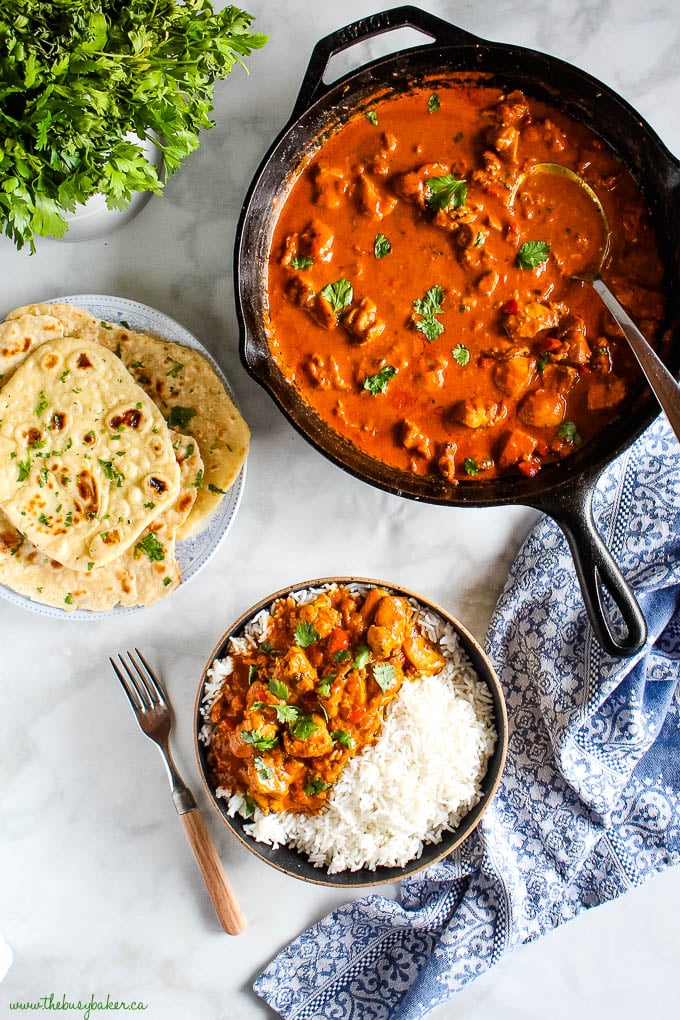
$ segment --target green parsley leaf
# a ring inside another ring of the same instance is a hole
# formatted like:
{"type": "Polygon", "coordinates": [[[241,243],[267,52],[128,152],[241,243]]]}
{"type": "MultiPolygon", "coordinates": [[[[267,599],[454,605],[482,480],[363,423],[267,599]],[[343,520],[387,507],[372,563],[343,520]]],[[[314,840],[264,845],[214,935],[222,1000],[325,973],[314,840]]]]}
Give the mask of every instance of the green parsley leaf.
{"type": "Polygon", "coordinates": [[[322,288],[320,293],[330,304],[333,310],[336,314],[340,312],[350,305],[353,299],[353,290],[352,286],[348,280],[342,278],[332,283],[328,284],[322,288]]]}
{"type": "Polygon", "coordinates": [[[270,750],[277,746],[278,742],[278,737],[265,737],[260,730],[251,730],[249,731],[241,731],[240,735],[243,742],[251,746],[257,750],[270,750]]]}
{"type": "Polygon", "coordinates": [[[577,431],[576,424],[570,420],[566,420],[560,424],[557,430],[559,436],[572,445],[579,445],[581,442],[581,438],[577,431]]]}
{"type": "Polygon", "coordinates": [[[46,397],[45,393],[41,390],[39,394],[39,398],[38,403],[34,411],[35,414],[38,418],[42,415],[49,405],[49,402],[46,397]]]}
{"type": "Polygon", "coordinates": [[[382,259],[391,253],[392,249],[391,243],[387,237],[384,234],[380,233],[376,235],[374,242],[374,255],[376,259],[382,259]]]}
{"type": "Polygon", "coordinates": [[[545,263],[548,258],[551,248],[550,244],[544,241],[538,240],[526,241],[521,245],[517,253],[516,260],[518,266],[523,269],[533,269],[545,263]]]}
{"type": "Polygon", "coordinates": [[[296,644],[301,647],[307,647],[319,640],[320,636],[313,624],[303,620],[295,629],[294,638],[296,644]]]}
{"type": "Polygon", "coordinates": [[[390,365],[386,365],[377,373],[366,377],[363,382],[363,388],[375,396],[386,393],[389,381],[397,374],[397,369],[390,365]]]}
{"type": "Polygon", "coordinates": [[[251,30],[253,16],[228,4],[216,12],[216,4],[201,0],[131,0],[125,3],[76,0],[3,0],[0,9],[3,72],[0,93],[2,129],[2,188],[0,194],[0,230],[20,248],[27,244],[34,252],[36,235],[63,236],[68,226],[64,213],[96,194],[104,196],[110,209],[124,209],[134,192],[162,193],[164,182],[199,145],[202,131],[212,128],[215,82],[226,79],[233,67],[266,42],[266,37],[251,30]],[[163,140],[158,146],[163,165],[159,171],[131,132],[143,138],[152,131],[163,140]]]}
{"type": "Polygon", "coordinates": [[[164,547],[157,537],[156,532],[151,531],[138,541],[134,547],[134,556],[135,558],[141,553],[145,554],[151,562],[158,561],[163,561],[165,557],[165,551],[164,547]]]}
{"type": "Polygon", "coordinates": [[[312,257],[301,255],[294,255],[291,261],[292,268],[296,270],[303,270],[309,268],[314,264],[314,260],[312,257]]]}
{"type": "Polygon", "coordinates": [[[373,110],[368,110],[365,114],[366,119],[374,126],[378,126],[378,118],[377,113],[373,110]]]}
{"type": "Polygon", "coordinates": [[[477,461],[473,458],[467,456],[464,460],[464,468],[467,474],[471,476],[477,475],[479,471],[479,467],[477,461]]]}
{"type": "Polygon", "coordinates": [[[458,343],[452,351],[453,356],[458,365],[463,366],[467,365],[470,359],[470,352],[466,347],[458,343]]]}
{"type": "Polygon", "coordinates": [[[380,688],[384,692],[390,689],[396,683],[396,671],[394,666],[390,663],[378,663],[373,666],[373,677],[380,688]]]}
{"type": "Polygon", "coordinates": [[[440,102],[439,97],[437,93],[433,93],[429,96],[428,103],[428,112],[431,114],[436,111],[440,109],[440,102]]]}
{"type": "Polygon", "coordinates": [[[467,197],[467,182],[463,179],[456,179],[451,173],[441,176],[428,178],[426,182],[426,203],[431,210],[438,211],[460,208],[465,205],[467,197]]]}

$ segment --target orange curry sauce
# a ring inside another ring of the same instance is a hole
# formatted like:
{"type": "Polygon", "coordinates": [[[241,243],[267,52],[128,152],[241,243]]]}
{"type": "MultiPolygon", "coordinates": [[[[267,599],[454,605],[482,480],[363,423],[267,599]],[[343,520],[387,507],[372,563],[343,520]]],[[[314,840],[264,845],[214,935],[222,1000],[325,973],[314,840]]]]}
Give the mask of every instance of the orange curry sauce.
{"type": "Polygon", "coordinates": [[[379,461],[420,474],[435,473],[450,481],[517,472],[533,476],[543,463],[561,458],[617,417],[641,376],[622,335],[595,293],[569,276],[597,258],[604,230],[596,207],[573,182],[546,173],[524,176],[538,162],[560,163],[582,175],[601,200],[613,233],[605,277],[644,333],[653,341],[663,318],[662,265],[643,202],[633,178],[590,130],[516,91],[451,82],[382,98],[326,139],[297,178],[281,209],[273,236],[269,264],[270,346],[285,375],[330,426],[379,461]]]}
{"type": "Polygon", "coordinates": [[[265,637],[254,647],[231,647],[232,668],[211,711],[212,734],[208,754],[212,783],[232,791],[246,793],[250,814],[256,805],[264,812],[284,810],[311,813],[323,807],[346,762],[378,737],[386,706],[395,698],[404,682],[441,671],[446,661],[418,627],[415,610],[406,599],[376,587],[357,595],[342,587],[333,587],[302,606],[289,597],[274,603],[265,637]]]}

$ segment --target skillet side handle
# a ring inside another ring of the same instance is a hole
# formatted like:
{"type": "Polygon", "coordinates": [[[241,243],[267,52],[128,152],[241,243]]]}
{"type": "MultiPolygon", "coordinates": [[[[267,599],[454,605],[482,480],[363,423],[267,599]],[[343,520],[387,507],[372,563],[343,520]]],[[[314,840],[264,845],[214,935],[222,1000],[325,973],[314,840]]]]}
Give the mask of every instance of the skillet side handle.
{"type": "Polygon", "coordinates": [[[548,511],[563,531],[571,551],[589,619],[597,640],[610,655],[617,657],[631,657],[645,646],[647,635],[646,620],[631,589],[595,526],[592,511],[592,490],[576,505],[552,506],[548,511]],[[620,613],[627,632],[624,636],[616,629],[603,600],[604,590],[610,596],[620,613]]]}
{"type": "Polygon", "coordinates": [[[451,44],[462,43],[474,44],[480,41],[477,37],[417,7],[408,5],[384,11],[357,21],[322,38],[313,49],[290,120],[294,120],[331,88],[322,79],[331,57],[349,48],[355,44],[395,29],[410,27],[420,31],[429,36],[437,43],[451,44]]]}

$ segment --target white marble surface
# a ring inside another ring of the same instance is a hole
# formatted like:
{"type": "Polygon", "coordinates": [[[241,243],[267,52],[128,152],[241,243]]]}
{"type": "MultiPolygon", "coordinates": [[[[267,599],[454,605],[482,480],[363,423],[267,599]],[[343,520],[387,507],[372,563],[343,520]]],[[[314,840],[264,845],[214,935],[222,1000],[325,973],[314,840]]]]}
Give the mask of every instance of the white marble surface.
{"type": "MultiPolygon", "coordinates": [[[[145,302],[181,321],[217,356],[233,385],[253,433],[242,509],[226,541],[201,575],[165,603],[115,622],[59,623],[0,601],[0,930],[13,948],[14,962],[0,989],[0,1015],[9,1016],[9,1002],[49,996],[141,999],[151,1020],[257,1020],[274,1015],[250,992],[251,981],[276,951],[310,923],[346,899],[346,895],[302,884],[265,867],[233,840],[213,815],[206,818],[250,921],[246,933],[234,939],[219,932],[169,798],[160,758],[139,734],[105,656],[137,644],[161,670],[177,710],[176,755],[188,782],[201,794],[192,741],[192,710],[198,676],[221,631],[248,605],[288,582],[337,573],[363,573],[404,584],[442,602],[481,639],[511,561],[535,515],[522,508],[470,511],[422,506],[380,493],[339,471],[304,443],[239,365],[231,277],[234,225],[250,178],[267,146],[289,115],[313,43],[330,31],[380,8],[374,0],[347,0],[342,4],[258,1],[245,4],[272,41],[250,61],[250,78],[237,69],[217,91],[216,125],[165,191],[120,231],[104,239],[70,243],[43,241],[32,258],[0,239],[0,311],[56,293],[112,293],[145,302]]],[[[622,900],[593,911],[507,959],[433,1016],[444,1018],[592,1018],[676,1015],[675,968],[680,951],[677,917],[680,872],[666,873],[622,900]]],[[[673,151],[680,154],[680,17],[676,0],[640,4],[634,0],[428,1],[426,8],[484,37],[532,46],[571,61],[606,81],[639,109],[673,151]]],[[[334,72],[411,40],[402,34],[367,44],[333,61],[334,72]]]]}

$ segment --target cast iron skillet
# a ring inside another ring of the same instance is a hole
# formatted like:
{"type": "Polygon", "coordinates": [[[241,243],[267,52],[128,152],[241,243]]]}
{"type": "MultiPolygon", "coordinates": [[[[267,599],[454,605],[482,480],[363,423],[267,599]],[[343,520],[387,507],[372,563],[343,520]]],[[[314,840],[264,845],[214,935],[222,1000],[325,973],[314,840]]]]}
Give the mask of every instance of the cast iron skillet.
{"type": "Polygon", "coordinates": [[[454,487],[435,477],[418,476],[381,464],[332,431],[288,384],[268,351],[267,267],[269,248],[278,208],[297,174],[323,140],[384,89],[406,89],[421,79],[453,72],[483,72],[487,84],[521,88],[529,95],[554,105],[600,134],[633,173],[648,202],[664,256],[670,335],[663,358],[677,377],[680,360],[680,270],[677,240],[680,236],[680,165],[646,122],[622,98],[588,74],[551,56],[511,45],[485,41],[413,6],[403,6],[363,19],[320,40],[313,52],[291,117],[264,158],[246,196],[237,232],[235,255],[236,306],[240,329],[240,355],[245,368],[270,394],[294,426],[328,458],[358,478],[397,495],[436,504],[480,507],[519,503],[548,513],[563,530],[573,557],[592,627],[600,644],[613,656],[631,656],[644,646],[647,626],[639,605],[595,527],[592,514],[592,497],[601,470],[639,436],[660,410],[643,382],[622,417],[562,462],[544,467],[537,476],[464,481],[454,487]],[[366,38],[406,25],[419,30],[435,41],[370,62],[329,85],[322,80],[330,57],[366,38]]]}

